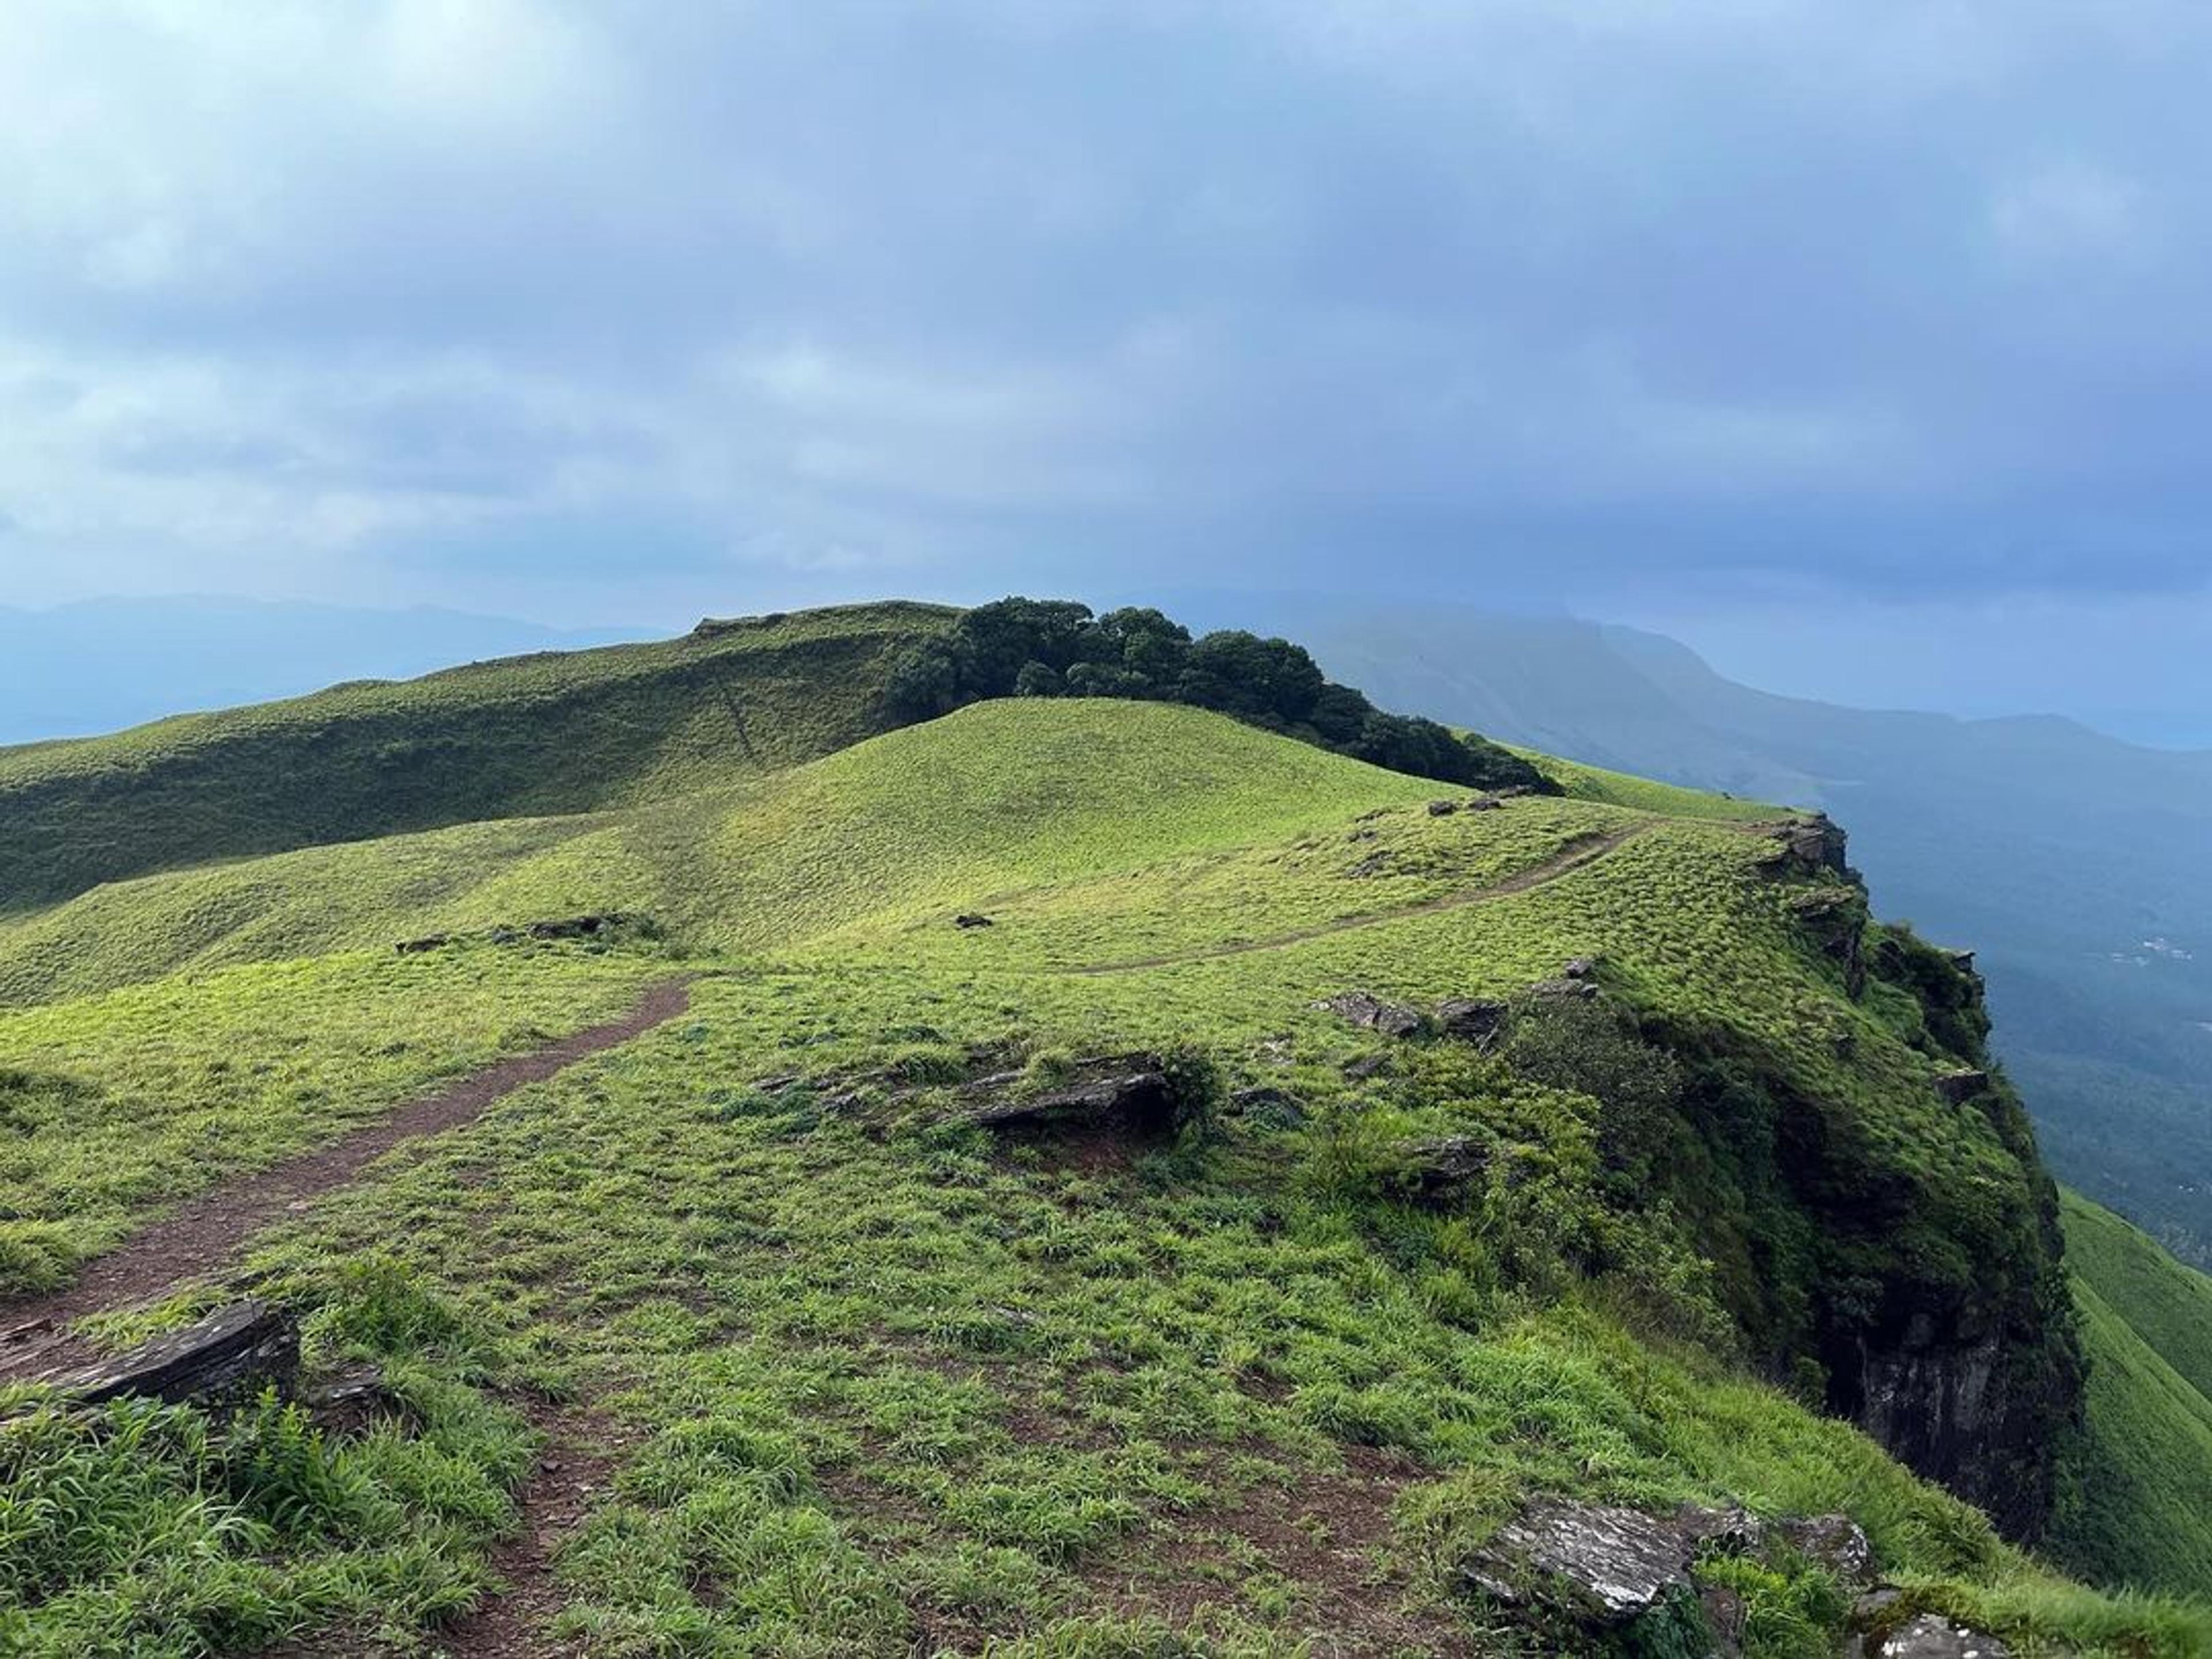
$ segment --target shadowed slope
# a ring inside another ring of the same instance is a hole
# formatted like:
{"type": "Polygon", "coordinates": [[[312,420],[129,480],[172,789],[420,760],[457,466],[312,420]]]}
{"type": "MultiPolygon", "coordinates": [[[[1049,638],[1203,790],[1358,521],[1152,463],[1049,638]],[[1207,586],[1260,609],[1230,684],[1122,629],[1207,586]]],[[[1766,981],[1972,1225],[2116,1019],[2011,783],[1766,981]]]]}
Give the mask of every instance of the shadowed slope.
{"type": "Polygon", "coordinates": [[[518,658],[459,668],[398,684],[353,684],[288,702],[172,719],[104,738],[0,750],[0,914],[32,908],[118,878],[212,860],[465,822],[599,809],[753,776],[832,751],[880,728],[876,701],[886,657],[952,617],[939,607],[888,603],[710,625],[676,641],[518,658]]]}

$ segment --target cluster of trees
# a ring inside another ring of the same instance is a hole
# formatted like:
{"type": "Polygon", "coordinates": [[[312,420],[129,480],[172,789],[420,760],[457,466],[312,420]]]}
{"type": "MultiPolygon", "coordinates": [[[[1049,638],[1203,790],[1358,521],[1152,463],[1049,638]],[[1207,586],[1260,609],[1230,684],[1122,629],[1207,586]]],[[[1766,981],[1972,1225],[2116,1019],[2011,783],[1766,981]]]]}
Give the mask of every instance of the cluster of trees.
{"type": "Polygon", "coordinates": [[[902,723],[933,718],[977,700],[1008,696],[1109,696],[1172,702],[1200,707],[1391,769],[1474,787],[1554,791],[1555,787],[1528,763],[1480,737],[1462,738],[1434,720],[1385,713],[1354,689],[1330,683],[1303,647],[1239,630],[1216,631],[1199,637],[1156,609],[1128,608],[1097,615],[1082,604],[1012,597],[967,611],[951,629],[909,647],[893,665],[885,690],[889,714],[902,723]]]}

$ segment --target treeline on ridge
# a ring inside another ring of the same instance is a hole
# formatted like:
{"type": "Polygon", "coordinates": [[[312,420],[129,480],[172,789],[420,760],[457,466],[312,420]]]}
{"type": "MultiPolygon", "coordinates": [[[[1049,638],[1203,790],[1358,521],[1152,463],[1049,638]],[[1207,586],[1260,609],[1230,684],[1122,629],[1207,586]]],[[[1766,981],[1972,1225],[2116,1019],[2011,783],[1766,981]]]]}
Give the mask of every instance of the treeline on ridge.
{"type": "Polygon", "coordinates": [[[1382,712],[1358,690],[1328,681],[1306,649],[1285,640],[1224,629],[1198,636],[1155,608],[1124,608],[1097,615],[1080,602],[1029,599],[1017,595],[970,609],[949,630],[908,647],[892,664],[884,690],[886,713],[900,724],[932,719],[976,701],[1012,696],[1103,696],[1170,702],[1199,707],[1392,770],[1469,787],[1557,793],[1559,788],[1530,763],[1478,736],[1462,737],[1433,720],[1382,712]]]}

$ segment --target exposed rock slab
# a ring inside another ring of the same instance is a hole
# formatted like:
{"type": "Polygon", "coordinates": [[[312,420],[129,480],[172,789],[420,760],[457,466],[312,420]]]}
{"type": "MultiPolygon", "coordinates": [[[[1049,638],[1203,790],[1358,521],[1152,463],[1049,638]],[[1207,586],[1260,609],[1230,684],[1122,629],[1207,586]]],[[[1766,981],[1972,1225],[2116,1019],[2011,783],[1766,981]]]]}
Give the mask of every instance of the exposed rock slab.
{"type": "Polygon", "coordinates": [[[2010,1659],[2010,1649],[1995,1638],[1954,1624],[1939,1616],[1923,1614],[1881,1641],[1873,1651],[1883,1659],[2010,1659]]]}
{"type": "Polygon", "coordinates": [[[1488,1143],[1464,1136],[1443,1136],[1406,1142],[1398,1149],[1401,1182],[1421,1198],[1431,1200],[1448,1200],[1464,1193],[1470,1185],[1480,1180],[1491,1164],[1491,1150],[1488,1143]]]}
{"type": "Polygon", "coordinates": [[[247,1398],[270,1386],[289,1395],[296,1382],[300,1360],[299,1328],[290,1312],[252,1298],[218,1310],[194,1324],[55,1381],[66,1393],[88,1404],[128,1396],[150,1397],[172,1403],[206,1403],[247,1398]]]}
{"type": "Polygon", "coordinates": [[[1510,1013],[1506,1003],[1491,1000],[1449,999],[1437,1005],[1435,1021],[1441,1033],[1447,1037],[1486,1047],[1497,1040],[1510,1013]]]}
{"type": "Polygon", "coordinates": [[[1546,1497],[1531,1502],[1480,1548],[1463,1569],[1468,1583],[1508,1605],[1548,1605],[1609,1626],[1626,1624],[1691,1589],[1688,1570],[1698,1540],[1681,1522],[1632,1510],[1546,1497]]]}
{"type": "MultiPolygon", "coordinates": [[[[1611,1652],[1625,1643],[1637,1651],[1662,1633],[1668,1644],[1692,1638],[1717,1655],[1738,1652],[1747,1615],[1741,1598],[1723,1586],[1697,1584],[1692,1564],[1714,1556],[1754,1557],[1772,1562],[1778,1544],[1826,1565],[1847,1583],[1863,1583],[1872,1574],[1873,1553],[1863,1532],[1845,1516],[1794,1516],[1768,1522],[1738,1507],[1721,1510],[1688,1504],[1667,1516],[1555,1497],[1530,1500],[1462,1565],[1463,1581],[1504,1607],[1522,1610],[1540,1622],[1565,1619],[1611,1652]]],[[[1929,1649],[1923,1659],[1949,1659],[1950,1650],[1929,1649]]]]}
{"type": "Polygon", "coordinates": [[[1849,878],[1845,831],[1821,813],[1774,824],[1769,832],[1778,847],[1770,866],[1784,876],[1816,876],[1824,873],[1849,878]]]}
{"type": "Polygon", "coordinates": [[[1318,1009],[1331,1012],[1353,1024],[1391,1037],[1409,1038],[1419,1035],[1425,1027],[1421,1012],[1408,1006],[1390,1002],[1363,991],[1352,991],[1331,997],[1314,1005],[1318,1009]]]}
{"type": "Polygon", "coordinates": [[[1114,1124],[1147,1134],[1165,1133],[1177,1126],[1176,1092],[1158,1055],[1127,1054],[1079,1061],[1066,1082],[1036,1092],[1021,1092],[1019,1073],[981,1079],[962,1091],[971,1101],[969,1121],[990,1127],[1040,1127],[1048,1125],[1114,1124]]]}

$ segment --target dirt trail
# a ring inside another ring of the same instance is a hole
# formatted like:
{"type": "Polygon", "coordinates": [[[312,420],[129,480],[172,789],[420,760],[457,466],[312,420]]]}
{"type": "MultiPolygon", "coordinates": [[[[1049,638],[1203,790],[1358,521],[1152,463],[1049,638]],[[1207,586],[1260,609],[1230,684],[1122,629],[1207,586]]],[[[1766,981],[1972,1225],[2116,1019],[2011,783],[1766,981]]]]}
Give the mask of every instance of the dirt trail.
{"type": "Polygon", "coordinates": [[[465,1126],[505,1094],[553,1076],[578,1060],[624,1042],[686,1011],[690,998],[688,983],[676,979],[652,985],[629,1014],[500,1062],[403,1106],[388,1117],[279,1165],[228,1179],[131,1237],[118,1249],[88,1261],[70,1287],[52,1295],[0,1304],[0,1381],[37,1376],[90,1357],[90,1351],[67,1335],[69,1323],[100,1310],[140,1304],[234,1261],[253,1232],[307,1206],[313,1199],[350,1182],[372,1162],[408,1142],[465,1126]]]}
{"type": "Polygon", "coordinates": [[[1519,871],[1488,886],[1445,896],[1396,909],[1340,920],[1264,938],[1109,963],[1060,969],[1057,972],[1073,976],[1097,976],[1185,964],[1282,948],[1340,933],[1493,902],[1537,889],[1609,855],[1627,842],[1656,828],[1656,821],[1644,821],[1583,837],[1549,860],[1519,871]]]}
{"type": "Polygon", "coordinates": [[[567,1659],[580,1651],[575,1644],[555,1642],[544,1632],[564,1602],[553,1575],[552,1558],[562,1543],[580,1526],[594,1503],[611,1487],[615,1469],[639,1436],[586,1407],[537,1405],[528,1412],[533,1426],[544,1438],[544,1448],[515,1498],[520,1518],[519,1532],[494,1548],[489,1560],[492,1571],[503,1587],[434,1638],[434,1648],[452,1659],[567,1659]]]}

